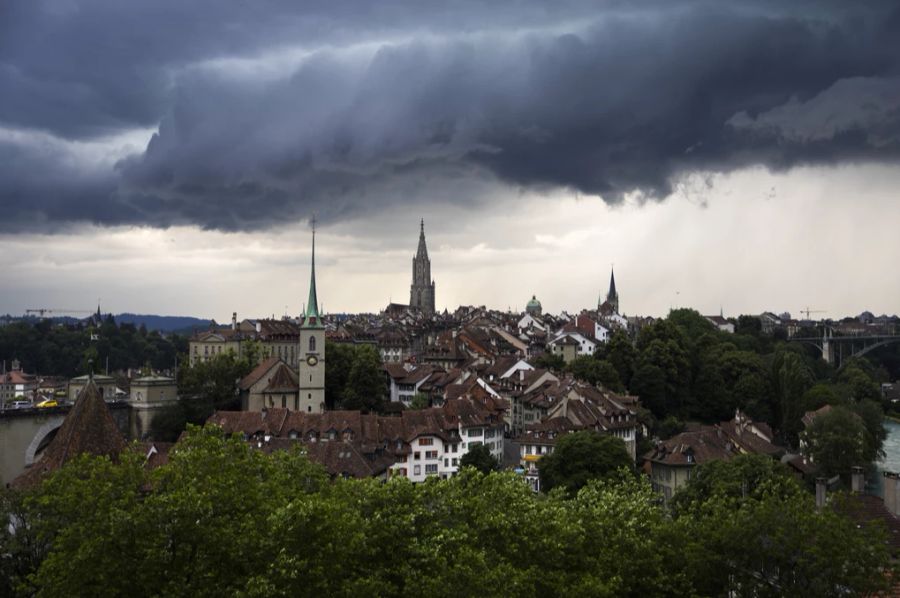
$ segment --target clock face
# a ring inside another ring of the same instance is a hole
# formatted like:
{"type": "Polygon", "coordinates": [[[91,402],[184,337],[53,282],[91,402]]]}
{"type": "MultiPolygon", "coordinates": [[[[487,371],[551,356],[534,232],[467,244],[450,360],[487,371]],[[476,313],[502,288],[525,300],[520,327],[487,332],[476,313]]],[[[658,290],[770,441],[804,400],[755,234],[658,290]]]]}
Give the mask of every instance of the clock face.
{"type": "Polygon", "coordinates": [[[309,366],[314,366],[317,364],[318,360],[316,356],[312,355],[311,355],[307,357],[307,362],[309,366]]]}

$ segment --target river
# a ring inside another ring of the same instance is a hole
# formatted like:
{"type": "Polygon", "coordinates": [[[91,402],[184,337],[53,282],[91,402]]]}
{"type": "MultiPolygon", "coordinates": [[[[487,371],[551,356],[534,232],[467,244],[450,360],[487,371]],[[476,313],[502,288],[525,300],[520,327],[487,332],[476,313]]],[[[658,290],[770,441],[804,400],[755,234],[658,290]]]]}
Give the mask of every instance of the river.
{"type": "Polygon", "coordinates": [[[877,489],[876,493],[881,496],[882,480],[881,471],[888,471],[900,473],[900,423],[886,419],[884,425],[887,431],[887,436],[884,442],[883,448],[885,453],[884,457],[876,463],[878,471],[875,480],[869,480],[870,484],[874,483],[874,485],[877,489]]]}

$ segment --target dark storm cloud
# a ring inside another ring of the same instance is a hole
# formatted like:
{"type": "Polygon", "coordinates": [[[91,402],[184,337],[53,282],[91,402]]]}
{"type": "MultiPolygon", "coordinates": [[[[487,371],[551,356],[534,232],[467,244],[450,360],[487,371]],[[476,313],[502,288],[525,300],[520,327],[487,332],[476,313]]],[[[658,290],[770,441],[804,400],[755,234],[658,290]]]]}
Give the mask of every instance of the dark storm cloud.
{"type": "Polygon", "coordinates": [[[0,200],[12,210],[7,229],[33,222],[82,220],[162,226],[183,223],[228,230],[263,228],[315,212],[328,219],[409,201],[478,201],[492,179],[514,187],[543,189],[568,188],[616,201],[629,192],[663,198],[680,174],[697,170],[725,171],[754,163],[780,169],[803,163],[897,159],[900,141],[900,10],[889,3],[791,3],[787,13],[780,3],[752,2],[610,4],[516,3],[514,9],[495,3],[446,3],[429,13],[401,2],[306,4],[301,10],[292,3],[148,3],[138,10],[133,3],[19,3],[0,28],[0,113],[0,129],[43,132],[77,141],[138,127],[160,127],[146,149],[111,168],[83,173],[51,152],[36,152],[32,144],[6,140],[0,152],[18,166],[0,166],[0,200]]]}

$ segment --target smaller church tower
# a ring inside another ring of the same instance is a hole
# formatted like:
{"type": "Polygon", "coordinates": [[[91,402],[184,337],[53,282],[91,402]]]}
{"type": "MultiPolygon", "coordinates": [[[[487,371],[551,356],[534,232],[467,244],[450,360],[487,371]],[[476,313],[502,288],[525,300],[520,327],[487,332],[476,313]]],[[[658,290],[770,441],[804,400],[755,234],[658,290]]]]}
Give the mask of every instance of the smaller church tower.
{"type": "Polygon", "coordinates": [[[613,308],[614,313],[619,314],[619,299],[616,287],[613,269],[611,267],[611,275],[609,289],[607,295],[607,300],[613,308]]]}
{"type": "Polygon", "coordinates": [[[425,315],[430,316],[435,313],[435,283],[431,277],[430,262],[427,250],[424,231],[424,218],[420,224],[420,234],[417,252],[412,261],[413,271],[409,307],[420,310],[425,315]]]}
{"type": "Polygon", "coordinates": [[[611,270],[611,274],[609,288],[604,302],[602,294],[598,303],[598,311],[604,315],[608,315],[619,314],[619,297],[616,288],[613,268],[611,270]]]}
{"type": "Polygon", "coordinates": [[[315,220],[313,220],[311,266],[309,294],[303,321],[300,332],[299,345],[300,360],[298,369],[299,411],[317,413],[324,411],[325,403],[325,327],[319,312],[315,274],[315,220]]]}

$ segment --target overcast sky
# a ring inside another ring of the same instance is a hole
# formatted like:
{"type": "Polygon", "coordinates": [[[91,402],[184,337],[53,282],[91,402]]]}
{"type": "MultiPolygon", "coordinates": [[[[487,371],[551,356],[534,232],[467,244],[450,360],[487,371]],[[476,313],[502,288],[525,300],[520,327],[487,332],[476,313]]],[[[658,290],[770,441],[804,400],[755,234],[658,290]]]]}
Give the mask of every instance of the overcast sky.
{"type": "Polygon", "coordinates": [[[674,306],[692,306],[705,313],[822,310],[824,315],[900,312],[900,208],[900,6],[895,2],[658,1],[428,2],[405,0],[218,2],[211,1],[25,0],[0,3],[0,265],[4,272],[0,314],[38,307],[92,309],[100,297],[104,310],[227,318],[300,312],[308,284],[309,215],[318,214],[319,297],[327,311],[377,311],[390,301],[407,302],[419,219],[424,217],[440,309],[462,303],[520,310],[533,293],[553,312],[595,306],[614,263],[624,313],[661,315],[674,306]]]}

